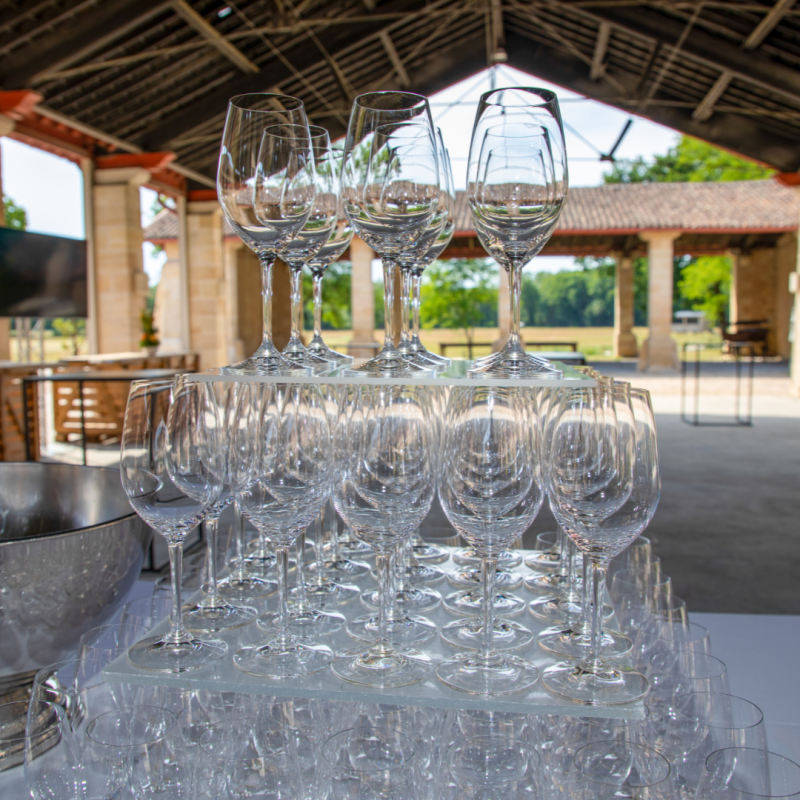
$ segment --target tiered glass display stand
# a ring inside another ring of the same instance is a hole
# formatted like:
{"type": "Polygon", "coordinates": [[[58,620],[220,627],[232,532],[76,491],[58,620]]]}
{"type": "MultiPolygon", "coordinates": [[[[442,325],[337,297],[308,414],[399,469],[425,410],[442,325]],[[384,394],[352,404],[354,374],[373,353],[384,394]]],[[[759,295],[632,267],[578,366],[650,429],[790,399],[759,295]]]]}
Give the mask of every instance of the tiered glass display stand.
{"type": "MultiPolygon", "coordinates": [[[[522,712],[536,714],[611,717],[623,719],[644,719],[643,703],[639,702],[623,706],[601,707],[576,704],[548,695],[539,681],[530,691],[501,696],[482,696],[460,692],[440,683],[433,673],[421,683],[399,688],[376,689],[350,684],[339,679],[327,668],[316,674],[293,679],[269,680],[244,673],[233,665],[233,655],[244,645],[266,642],[269,637],[252,624],[240,629],[212,634],[227,642],[229,650],[223,659],[205,668],[178,674],[166,673],[137,669],[123,655],[107,667],[104,674],[109,681],[151,686],[165,686],[189,690],[206,690],[367,703],[379,703],[449,709],[522,712]]],[[[348,374],[346,367],[321,376],[292,377],[267,375],[260,376],[219,374],[216,369],[191,377],[199,381],[239,381],[332,384],[357,384],[484,385],[513,386],[522,388],[594,386],[594,381],[571,367],[554,362],[564,374],[564,379],[502,379],[483,376],[477,379],[467,377],[471,361],[454,360],[447,371],[428,377],[412,378],[386,378],[348,374]]],[[[541,672],[559,660],[543,651],[535,641],[526,648],[513,652],[531,660],[541,672]]],[[[436,663],[459,650],[442,642],[438,635],[420,646],[436,663]]],[[[356,649],[361,646],[343,630],[323,641],[337,652],[356,649]]],[[[424,614],[440,628],[457,618],[442,607],[424,614]]],[[[348,619],[368,613],[358,599],[346,606],[330,609],[343,613],[348,619]]],[[[546,627],[526,612],[516,618],[536,635],[546,627]]],[[[375,581],[368,574],[356,580],[347,579],[362,589],[375,589],[375,581]]],[[[276,598],[247,602],[262,611],[276,608],[276,598]]],[[[436,587],[443,595],[455,590],[445,581],[436,587]]],[[[514,593],[528,600],[536,597],[522,587],[514,593]]],[[[447,573],[457,568],[451,559],[440,565],[447,573]]],[[[168,624],[166,620],[153,629],[153,635],[168,630],[168,624]]],[[[524,563],[513,571],[525,576],[532,574],[524,563]]]]}

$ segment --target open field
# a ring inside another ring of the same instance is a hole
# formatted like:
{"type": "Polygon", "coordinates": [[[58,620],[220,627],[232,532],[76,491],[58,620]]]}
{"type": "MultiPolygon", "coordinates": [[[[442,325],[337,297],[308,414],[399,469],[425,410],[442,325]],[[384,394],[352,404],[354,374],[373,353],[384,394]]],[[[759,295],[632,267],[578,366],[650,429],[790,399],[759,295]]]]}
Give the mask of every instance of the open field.
{"type": "MultiPolygon", "coordinates": [[[[588,327],[584,328],[523,328],[523,337],[528,342],[576,342],[578,350],[593,360],[613,360],[612,351],[613,328],[607,327],[588,327]]],[[[426,329],[421,332],[421,338],[426,347],[439,354],[441,343],[466,343],[466,338],[463,329],[426,329]]],[[[72,354],[69,340],[51,334],[48,330],[45,340],[45,361],[55,361],[72,354]]],[[[498,337],[498,328],[479,328],[474,330],[473,341],[486,346],[474,349],[477,356],[489,353],[491,345],[498,337]]],[[[352,332],[348,330],[330,330],[323,333],[325,340],[331,347],[346,352],[347,343],[352,340],[352,332]]],[[[718,344],[721,340],[718,334],[709,332],[700,334],[672,334],[679,347],[685,342],[704,342],[718,344]]],[[[721,353],[716,348],[700,352],[702,360],[721,361],[721,353]]],[[[454,348],[446,350],[449,357],[467,357],[467,348],[454,348]]],[[[647,337],[647,327],[638,327],[633,330],[640,345],[647,337]]],[[[11,360],[18,360],[17,339],[12,333],[11,342],[11,360]]],[[[32,340],[32,357],[35,362],[39,360],[39,337],[32,340]]],[[[382,342],[382,331],[376,331],[375,339],[382,342]]],[[[81,355],[87,351],[85,341],[80,348],[81,355]]]]}

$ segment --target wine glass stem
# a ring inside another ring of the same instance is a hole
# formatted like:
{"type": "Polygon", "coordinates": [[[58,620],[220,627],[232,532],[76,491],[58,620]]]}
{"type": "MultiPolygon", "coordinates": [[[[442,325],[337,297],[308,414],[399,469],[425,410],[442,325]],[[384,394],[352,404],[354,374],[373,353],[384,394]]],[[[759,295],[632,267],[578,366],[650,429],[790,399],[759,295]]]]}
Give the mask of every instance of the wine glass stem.
{"type": "Polygon", "coordinates": [[[584,554],[582,561],[582,611],[579,625],[582,633],[589,633],[591,622],[591,578],[589,569],[590,561],[584,554]]]}
{"type": "Polygon", "coordinates": [[[593,588],[592,607],[592,636],[590,652],[590,658],[595,662],[600,660],[602,640],[602,612],[604,600],[604,592],[607,568],[607,562],[592,561],[592,584],[593,588]]]}
{"type": "Polygon", "coordinates": [[[413,337],[418,339],[420,328],[420,316],[421,294],[421,274],[412,274],[412,296],[411,303],[412,313],[413,337]]]}
{"type": "Polygon", "coordinates": [[[509,289],[510,319],[509,344],[515,345],[519,345],[520,341],[521,301],[521,288],[522,264],[512,263],[509,270],[509,289]]]}
{"type": "Polygon", "coordinates": [[[569,537],[561,526],[558,526],[557,538],[559,553],[559,575],[565,577],[568,573],[568,566],[567,559],[569,552],[569,537]]]}
{"type": "Polygon", "coordinates": [[[237,565],[236,574],[239,579],[245,578],[245,539],[244,518],[238,503],[234,503],[234,529],[236,540],[236,561],[237,565]]]}
{"type": "Polygon", "coordinates": [[[216,560],[218,539],[219,517],[210,517],[205,520],[205,524],[207,539],[207,591],[204,599],[203,606],[212,608],[222,605],[217,589],[217,565],[216,560]]]}
{"type": "Polygon", "coordinates": [[[411,273],[409,269],[403,268],[401,270],[401,341],[405,343],[410,342],[411,281],[411,273]]]}
{"type": "Polygon", "coordinates": [[[566,551],[563,557],[567,560],[567,572],[566,576],[567,582],[567,598],[572,602],[579,601],[577,581],[577,573],[575,569],[574,564],[577,549],[573,541],[568,536],[566,551]]]}
{"type": "Polygon", "coordinates": [[[278,633],[276,638],[281,645],[287,645],[291,640],[291,635],[289,629],[288,592],[288,547],[276,547],[278,590],[278,633]]]}
{"type": "Polygon", "coordinates": [[[375,646],[378,650],[389,651],[388,623],[390,595],[391,591],[390,560],[389,553],[379,551],[376,555],[376,566],[378,575],[379,597],[379,619],[378,640],[375,646]]]}
{"type": "Polygon", "coordinates": [[[263,345],[271,345],[272,341],[272,271],[275,259],[274,255],[268,254],[263,252],[258,254],[259,261],[261,266],[262,276],[263,329],[263,345]]]}
{"type": "Polygon", "coordinates": [[[391,257],[382,257],[382,261],[384,278],[384,300],[385,334],[383,351],[394,351],[394,301],[396,262],[391,257]]]}
{"type": "Polygon", "coordinates": [[[305,536],[305,531],[302,531],[297,538],[295,543],[296,551],[296,575],[297,597],[296,602],[302,609],[306,604],[306,590],[304,568],[305,536]]]}
{"type": "Polygon", "coordinates": [[[329,500],[329,504],[331,515],[330,538],[330,545],[331,561],[335,563],[340,560],[339,549],[339,540],[338,519],[332,496],[329,500]]]}
{"type": "Polygon", "coordinates": [[[322,584],[324,580],[324,566],[325,562],[324,555],[324,537],[323,526],[325,513],[324,506],[317,516],[315,522],[315,539],[314,543],[316,568],[315,573],[315,580],[317,584],[322,584]]]}
{"type": "Polygon", "coordinates": [[[293,341],[299,341],[301,336],[302,324],[302,265],[298,266],[294,264],[290,266],[291,290],[291,337],[293,341]]]}
{"type": "Polygon", "coordinates": [[[177,643],[187,640],[188,636],[183,624],[181,586],[182,574],[183,539],[175,540],[169,540],[168,549],[170,565],[173,603],[172,602],[171,625],[170,630],[165,639],[170,642],[177,643]]]}
{"type": "Polygon", "coordinates": [[[313,270],[312,276],[314,315],[314,338],[321,338],[322,306],[322,282],[324,273],[313,270]]]}
{"type": "Polygon", "coordinates": [[[493,652],[494,605],[497,558],[484,557],[482,561],[483,596],[483,625],[480,657],[487,660],[493,652]]]}

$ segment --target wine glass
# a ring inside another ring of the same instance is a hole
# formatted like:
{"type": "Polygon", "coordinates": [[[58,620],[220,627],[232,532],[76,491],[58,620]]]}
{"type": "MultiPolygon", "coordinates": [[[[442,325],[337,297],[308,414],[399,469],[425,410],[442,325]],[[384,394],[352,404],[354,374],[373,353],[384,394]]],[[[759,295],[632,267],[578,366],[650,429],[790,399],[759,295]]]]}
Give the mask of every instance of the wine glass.
{"type": "Polygon", "coordinates": [[[205,666],[226,655],[227,645],[221,640],[197,637],[187,632],[183,625],[181,595],[182,547],[186,535],[197,526],[212,503],[216,501],[222,487],[222,473],[218,463],[219,453],[214,441],[215,426],[208,426],[214,405],[202,401],[209,387],[204,383],[191,383],[180,377],[174,383],[164,381],[136,381],[132,383],[123,425],[120,466],[122,485],[135,512],[151,527],[167,539],[171,571],[173,606],[170,631],[164,635],[142,639],[128,650],[128,658],[136,667],[169,672],[180,672],[205,666]]]}
{"type": "Polygon", "coordinates": [[[566,154],[558,102],[555,93],[543,89],[510,88],[491,91],[481,96],[472,134],[468,165],[467,194],[479,238],[487,251],[509,274],[511,324],[508,342],[499,352],[475,362],[472,370],[478,374],[488,373],[499,376],[560,378],[564,375],[544,359],[526,354],[520,334],[521,273],[523,266],[542,249],[552,234],[567,193],[566,154]]]}
{"type": "Polygon", "coordinates": [[[419,652],[398,650],[392,645],[388,629],[390,580],[390,555],[393,547],[412,533],[429,512],[435,489],[429,407],[426,387],[407,385],[353,386],[348,402],[343,404],[335,434],[333,459],[335,464],[334,497],[337,510],[359,539],[366,541],[375,549],[380,591],[380,607],[374,644],[365,650],[340,654],[331,666],[336,676],[353,683],[376,687],[391,687],[412,684],[424,679],[431,670],[431,660],[419,652]]]}
{"type": "Polygon", "coordinates": [[[264,328],[262,343],[254,355],[237,364],[221,368],[223,372],[246,374],[268,373],[283,370],[299,369],[282,357],[272,341],[272,269],[279,248],[304,226],[303,214],[295,214],[290,223],[284,216],[279,203],[274,222],[262,223],[256,215],[257,200],[267,200],[266,186],[269,178],[279,178],[285,174],[287,163],[274,163],[275,173],[259,172],[259,155],[265,129],[274,125],[290,125],[309,130],[303,103],[298,99],[284,95],[268,93],[254,93],[235,96],[230,100],[222,139],[217,178],[217,194],[226,219],[236,234],[258,256],[262,272],[262,291],[264,328]]]}
{"type": "Polygon", "coordinates": [[[227,602],[219,593],[217,579],[218,568],[217,561],[219,519],[223,511],[233,501],[232,488],[236,466],[230,455],[230,443],[235,435],[237,393],[237,383],[208,383],[207,391],[201,394],[202,401],[210,406],[201,410],[204,418],[217,427],[213,432],[215,445],[219,450],[216,461],[221,473],[222,488],[217,499],[205,512],[204,521],[207,537],[207,588],[194,604],[185,606],[183,610],[184,624],[188,630],[219,631],[237,628],[248,624],[256,618],[258,613],[254,607],[227,602]]]}
{"type": "Polygon", "coordinates": [[[278,587],[274,581],[261,577],[258,573],[275,566],[275,556],[269,552],[263,558],[257,555],[245,556],[246,547],[244,521],[239,498],[240,492],[246,489],[251,479],[254,465],[256,439],[253,435],[261,400],[258,383],[232,382],[229,386],[229,392],[225,411],[227,422],[227,457],[230,474],[230,484],[234,507],[234,529],[236,553],[230,573],[218,583],[220,594],[225,598],[238,601],[265,597],[274,593],[278,587]],[[255,564],[254,570],[249,564],[255,564]]]}
{"type": "Polygon", "coordinates": [[[430,371],[416,366],[404,359],[394,346],[394,284],[397,262],[401,253],[421,238],[435,213],[439,199],[439,171],[434,130],[427,100],[421,96],[405,92],[372,92],[355,98],[350,118],[342,165],[341,194],[344,210],[357,235],[381,255],[384,274],[385,333],[383,348],[377,356],[356,369],[365,374],[395,376],[429,375],[430,371]]]}
{"type": "Polygon", "coordinates": [[[427,368],[445,369],[450,360],[428,352],[419,339],[419,297],[415,312],[415,326],[416,344],[412,343],[410,327],[414,274],[420,276],[425,268],[442,253],[452,237],[455,227],[455,198],[454,183],[448,154],[444,144],[441,129],[436,128],[437,157],[439,168],[439,198],[436,211],[423,233],[412,245],[401,252],[398,261],[401,272],[401,335],[397,350],[405,358],[415,364],[427,368]]]}
{"type": "MultiPolygon", "coordinates": [[[[280,248],[279,255],[289,267],[291,280],[291,336],[282,352],[283,356],[318,373],[329,371],[336,363],[315,353],[309,352],[301,340],[303,306],[302,301],[302,271],[304,264],[317,254],[331,236],[337,225],[338,185],[339,176],[331,157],[331,146],[328,131],[318,126],[309,126],[311,141],[311,151],[301,156],[307,166],[313,166],[313,178],[305,169],[299,169],[300,184],[297,188],[298,201],[301,206],[306,199],[307,190],[312,187],[315,193],[310,214],[302,228],[280,248]]],[[[262,146],[262,154],[271,147],[271,134],[275,133],[292,146],[298,154],[303,153],[304,133],[302,128],[295,129],[291,126],[273,126],[266,129],[262,146]]],[[[274,202],[263,209],[267,223],[274,212],[274,202]]],[[[256,211],[258,217],[262,209],[258,204],[256,211]]]]}
{"type": "Polygon", "coordinates": [[[322,335],[322,283],[324,275],[330,265],[340,259],[350,245],[353,235],[353,227],[345,216],[339,197],[343,155],[343,151],[330,148],[325,160],[316,164],[318,174],[332,172],[337,203],[336,221],[322,247],[313,255],[306,262],[312,274],[314,313],[314,335],[307,348],[309,352],[338,366],[352,363],[353,357],[333,350],[325,344],[322,335]]]}
{"type": "MultiPolygon", "coordinates": [[[[648,682],[643,675],[630,668],[612,664],[603,657],[602,611],[607,563],[634,540],[640,531],[627,528],[600,529],[600,524],[626,504],[633,490],[636,428],[629,402],[617,401],[605,386],[589,389],[572,389],[566,393],[554,425],[550,454],[551,460],[549,487],[572,526],[566,530],[592,566],[591,637],[587,655],[575,663],[557,664],[545,671],[542,684],[553,694],[587,705],[615,705],[633,702],[648,693],[648,682]]],[[[628,651],[631,642],[625,640],[628,651]]]]}
{"type": "Polygon", "coordinates": [[[768,798],[800,798],[800,765],[778,754],[756,748],[732,747],[712,752],[705,761],[705,770],[698,787],[696,797],[705,800],[764,800],[768,798]]]}
{"type": "Polygon", "coordinates": [[[453,387],[449,398],[439,493],[442,508],[453,526],[483,557],[483,619],[479,622],[473,619],[459,620],[444,627],[449,642],[454,638],[477,651],[454,655],[441,662],[436,669],[437,677],[448,686],[471,693],[493,695],[526,691],[535,684],[539,676],[537,668],[527,660],[496,649],[495,639],[507,644],[532,639],[530,631],[517,623],[504,620],[496,622],[493,599],[495,595],[496,554],[507,548],[529,528],[540,509],[543,497],[541,479],[538,420],[530,410],[532,405],[530,393],[513,388],[488,387],[453,387]]]}
{"type": "Polygon", "coordinates": [[[288,551],[298,536],[312,521],[329,496],[331,472],[331,445],[328,421],[319,389],[316,385],[266,384],[258,417],[254,466],[249,484],[238,495],[244,511],[256,527],[276,547],[278,586],[277,633],[265,644],[242,647],[234,656],[234,663],[239,669],[258,676],[276,679],[310,674],[326,667],[333,660],[333,652],[327,647],[293,637],[289,624],[287,573],[288,569],[288,551]]]}

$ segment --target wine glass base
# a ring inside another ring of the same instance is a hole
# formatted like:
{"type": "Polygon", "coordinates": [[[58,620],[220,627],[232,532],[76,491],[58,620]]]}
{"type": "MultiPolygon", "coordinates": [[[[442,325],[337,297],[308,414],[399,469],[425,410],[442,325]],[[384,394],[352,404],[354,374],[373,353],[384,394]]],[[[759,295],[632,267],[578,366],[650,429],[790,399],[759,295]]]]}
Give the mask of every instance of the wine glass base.
{"type": "Polygon", "coordinates": [[[431,352],[423,345],[419,339],[414,336],[412,336],[410,343],[410,347],[413,352],[418,353],[430,360],[441,365],[446,368],[452,363],[450,358],[431,352]]]}
{"type": "MultiPolygon", "coordinates": [[[[455,551],[453,555],[453,560],[458,566],[475,567],[479,567],[482,563],[482,557],[477,551],[471,548],[463,548],[455,551]]],[[[507,570],[512,569],[518,566],[522,563],[522,556],[518,551],[508,550],[503,550],[496,557],[498,569],[507,570]]]]}
{"type": "MultiPolygon", "coordinates": [[[[448,573],[447,578],[448,583],[456,588],[473,588],[482,584],[482,567],[476,567],[474,568],[468,568],[448,573]]],[[[495,578],[495,586],[499,589],[510,591],[514,591],[520,588],[523,583],[523,578],[519,574],[498,569],[495,578]]]]}
{"type": "Polygon", "coordinates": [[[498,352],[475,361],[472,369],[467,373],[471,377],[490,376],[500,378],[534,378],[560,380],[564,378],[564,373],[554,367],[548,360],[530,355],[518,349],[507,346],[498,352]]]}
{"type": "Polygon", "coordinates": [[[213,607],[204,606],[202,601],[198,603],[183,606],[182,610],[184,627],[190,631],[202,631],[215,632],[234,629],[245,626],[254,620],[258,615],[258,611],[254,608],[247,606],[239,606],[227,603],[222,603],[213,607]]]}
{"type": "Polygon", "coordinates": [[[356,599],[360,593],[360,589],[352,584],[346,584],[324,579],[323,583],[310,582],[305,585],[305,591],[308,602],[312,605],[321,608],[345,605],[356,599]]]}
{"type": "Polygon", "coordinates": [[[444,581],[446,577],[446,571],[437,566],[423,563],[424,564],[413,564],[405,568],[404,574],[406,579],[413,584],[437,585],[444,581]]]}
{"type": "Polygon", "coordinates": [[[229,601],[243,601],[268,597],[274,595],[277,591],[277,582],[247,575],[243,576],[230,575],[218,582],[218,591],[221,597],[229,601]]]}
{"type": "Polygon", "coordinates": [[[437,545],[430,544],[425,542],[416,544],[412,543],[411,547],[413,554],[418,561],[428,562],[435,564],[439,564],[448,560],[450,554],[447,548],[437,545]]]}
{"type": "Polygon", "coordinates": [[[336,368],[336,364],[333,362],[320,357],[308,351],[300,341],[289,341],[281,354],[284,358],[302,367],[310,369],[315,374],[323,374],[336,368]]]}
{"type": "Polygon", "coordinates": [[[411,363],[402,357],[395,351],[383,351],[362,365],[346,370],[345,374],[354,376],[367,375],[378,377],[431,377],[436,371],[432,368],[423,368],[411,363]]]}
{"type": "MultiPolygon", "coordinates": [[[[542,631],[538,637],[538,645],[545,651],[561,657],[582,659],[586,657],[591,645],[591,633],[573,630],[556,626],[542,631]]],[[[601,652],[604,657],[613,658],[620,658],[629,654],[633,646],[631,640],[621,634],[603,629],[601,643],[601,652]]]]}
{"type": "Polygon", "coordinates": [[[252,572],[255,576],[260,578],[276,571],[276,560],[274,555],[270,554],[262,554],[257,552],[253,552],[244,557],[245,568],[248,572],[252,572]]]}
{"type": "Polygon", "coordinates": [[[582,612],[582,606],[580,601],[557,596],[542,596],[530,602],[528,606],[528,610],[532,617],[540,621],[548,623],[552,626],[566,624],[569,619],[579,618],[582,612]]]}
{"type": "Polygon", "coordinates": [[[224,657],[228,651],[228,645],[221,640],[209,639],[200,639],[190,636],[178,643],[167,641],[160,636],[144,638],[128,649],[128,659],[134,666],[147,670],[171,673],[180,673],[205,667],[224,657]]]}
{"type": "Polygon", "coordinates": [[[377,646],[366,651],[340,653],[332,664],[332,672],[338,677],[350,683],[376,688],[393,688],[415,684],[425,679],[432,670],[432,662],[428,656],[413,650],[398,651],[392,648],[379,648],[377,646]]]}
{"type": "Polygon", "coordinates": [[[550,572],[558,569],[561,565],[561,558],[559,552],[542,551],[532,553],[525,557],[524,562],[527,567],[538,572],[550,572]]]}
{"type": "MultiPolygon", "coordinates": [[[[449,645],[469,650],[479,650],[483,644],[483,624],[481,619],[461,619],[448,624],[440,630],[440,638],[449,645]]],[[[495,621],[492,633],[492,649],[497,650],[513,650],[528,646],[534,641],[534,634],[528,629],[516,622],[501,619],[495,621]]]]}
{"type": "Polygon", "coordinates": [[[542,678],[542,683],[546,690],[555,696],[588,706],[609,706],[624,705],[635,702],[645,697],[648,693],[649,685],[645,676],[631,668],[601,661],[594,665],[588,662],[572,662],[555,664],[544,671],[542,678]]]}
{"type": "Polygon", "coordinates": [[[339,550],[340,554],[346,557],[356,557],[360,559],[366,559],[375,555],[372,547],[365,542],[357,539],[340,539],[339,544],[339,550]]]}
{"type": "MultiPolygon", "coordinates": [[[[437,629],[435,624],[430,620],[422,616],[401,614],[388,620],[387,625],[387,635],[390,642],[394,645],[401,648],[422,643],[430,640],[435,637],[437,629]]],[[[349,622],[346,629],[349,636],[357,640],[370,643],[378,641],[379,636],[379,618],[375,616],[363,616],[349,622]]]]}
{"type": "Polygon", "coordinates": [[[442,683],[460,691],[480,695],[500,695],[513,694],[529,690],[536,684],[539,678],[539,672],[533,664],[519,657],[500,653],[494,653],[485,658],[476,653],[469,652],[454,655],[441,662],[436,669],[436,676],[442,683]]]}
{"type": "Polygon", "coordinates": [[[249,674],[270,679],[285,679],[312,674],[323,669],[332,663],[334,659],[333,650],[323,645],[292,641],[284,645],[274,640],[266,645],[245,647],[240,649],[234,656],[233,663],[239,669],[249,674]]]}
{"type": "Polygon", "coordinates": [[[307,376],[313,373],[309,369],[284,358],[276,348],[262,351],[263,346],[252,356],[234,364],[221,367],[219,371],[221,375],[274,375],[278,374],[290,376],[307,376]]]}
{"type": "MultiPolygon", "coordinates": [[[[290,610],[288,625],[291,634],[299,637],[332,635],[343,628],[346,622],[345,617],[338,613],[322,612],[314,608],[307,607],[303,610],[290,610]]],[[[262,631],[269,634],[276,635],[280,632],[280,621],[278,612],[266,612],[259,617],[256,622],[257,627],[262,631]]]]}
{"type": "MultiPolygon", "coordinates": [[[[457,591],[444,597],[444,606],[449,612],[459,615],[475,616],[483,614],[483,592],[479,589],[457,591]]],[[[494,610],[497,616],[513,618],[523,613],[526,607],[525,601],[507,592],[498,591],[495,595],[494,610]]]]}
{"type": "Polygon", "coordinates": [[[413,587],[413,586],[395,593],[395,604],[400,611],[408,613],[423,613],[431,611],[439,607],[442,602],[442,596],[438,591],[422,587],[413,587]]]}
{"type": "MultiPolygon", "coordinates": [[[[339,579],[356,579],[366,574],[370,571],[370,565],[365,562],[341,557],[335,560],[325,560],[323,568],[323,574],[335,581],[339,579]]],[[[312,576],[316,575],[316,565],[315,563],[308,566],[306,572],[312,576]]]]}
{"type": "MultiPolygon", "coordinates": [[[[557,594],[565,592],[569,586],[569,581],[568,576],[556,572],[531,576],[525,578],[524,583],[525,588],[533,593],[544,594],[557,594]]],[[[578,579],[575,584],[575,588],[579,590],[582,586],[582,579],[578,579]]]]}
{"type": "Polygon", "coordinates": [[[353,363],[355,357],[333,350],[321,341],[312,340],[307,349],[309,353],[332,363],[337,367],[341,367],[353,363]]]}

